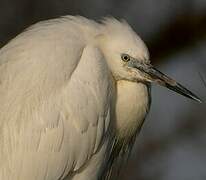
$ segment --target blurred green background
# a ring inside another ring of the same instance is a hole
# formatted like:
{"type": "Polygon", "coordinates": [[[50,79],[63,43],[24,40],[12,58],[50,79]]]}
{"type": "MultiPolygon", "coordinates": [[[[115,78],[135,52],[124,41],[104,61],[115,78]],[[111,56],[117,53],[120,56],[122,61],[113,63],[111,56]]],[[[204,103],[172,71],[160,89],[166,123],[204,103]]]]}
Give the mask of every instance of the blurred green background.
{"type": "MultiPolygon", "coordinates": [[[[38,21],[69,14],[85,16],[89,18],[98,19],[104,16],[111,15],[117,18],[122,18],[127,20],[128,22],[147,44],[149,48],[151,56],[151,61],[163,71],[171,76],[193,91],[206,101],[206,85],[203,81],[206,77],[206,0],[180,0],[178,1],[170,0],[87,0],[0,0],[0,45],[1,47],[25,28],[38,21]]],[[[206,180],[206,107],[205,103],[199,104],[158,86],[153,86],[152,91],[153,98],[151,111],[146,121],[138,138],[130,159],[127,166],[123,168],[121,180],[206,180]]]]}

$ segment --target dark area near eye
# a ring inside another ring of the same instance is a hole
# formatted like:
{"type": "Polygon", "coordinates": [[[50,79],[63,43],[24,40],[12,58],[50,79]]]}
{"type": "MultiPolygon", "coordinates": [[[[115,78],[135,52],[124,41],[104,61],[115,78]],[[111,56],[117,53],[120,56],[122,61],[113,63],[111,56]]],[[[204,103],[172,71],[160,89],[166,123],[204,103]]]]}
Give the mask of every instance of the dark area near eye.
{"type": "Polygon", "coordinates": [[[130,56],[127,54],[122,54],[121,59],[122,57],[122,60],[126,62],[130,61],[130,56]]]}

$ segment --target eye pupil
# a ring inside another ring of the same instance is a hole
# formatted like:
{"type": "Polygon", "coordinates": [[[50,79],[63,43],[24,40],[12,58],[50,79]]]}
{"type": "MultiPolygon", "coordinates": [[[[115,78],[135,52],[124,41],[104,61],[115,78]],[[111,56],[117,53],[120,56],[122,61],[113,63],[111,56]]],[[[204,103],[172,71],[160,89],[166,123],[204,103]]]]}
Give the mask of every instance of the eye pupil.
{"type": "Polygon", "coordinates": [[[123,54],[122,56],[122,60],[126,62],[128,62],[130,60],[130,56],[126,54],[123,54]]]}
{"type": "Polygon", "coordinates": [[[129,59],[128,56],[124,56],[124,60],[128,60],[129,59]]]}

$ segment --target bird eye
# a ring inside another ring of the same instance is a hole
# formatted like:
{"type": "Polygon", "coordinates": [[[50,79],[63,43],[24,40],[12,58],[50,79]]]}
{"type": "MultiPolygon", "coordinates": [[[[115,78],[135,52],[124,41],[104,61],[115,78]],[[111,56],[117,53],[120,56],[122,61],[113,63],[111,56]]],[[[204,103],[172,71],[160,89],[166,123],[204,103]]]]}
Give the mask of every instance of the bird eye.
{"type": "Polygon", "coordinates": [[[130,56],[127,54],[122,54],[121,57],[122,60],[126,62],[130,61],[130,56]]]}

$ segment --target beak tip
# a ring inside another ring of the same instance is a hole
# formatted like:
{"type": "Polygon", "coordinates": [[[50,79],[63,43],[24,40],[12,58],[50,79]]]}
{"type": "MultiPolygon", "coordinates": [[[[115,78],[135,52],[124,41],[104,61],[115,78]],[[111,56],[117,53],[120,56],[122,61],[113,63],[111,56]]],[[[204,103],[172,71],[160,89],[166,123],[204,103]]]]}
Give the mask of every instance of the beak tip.
{"type": "Polygon", "coordinates": [[[204,103],[204,101],[202,101],[202,100],[198,98],[197,101],[197,102],[202,103],[204,103]]]}
{"type": "Polygon", "coordinates": [[[197,96],[193,94],[189,96],[191,99],[199,103],[203,103],[203,101],[197,96]]]}
{"type": "Polygon", "coordinates": [[[202,100],[198,98],[199,99],[194,99],[199,103],[203,103],[203,101],[202,100]]]}

